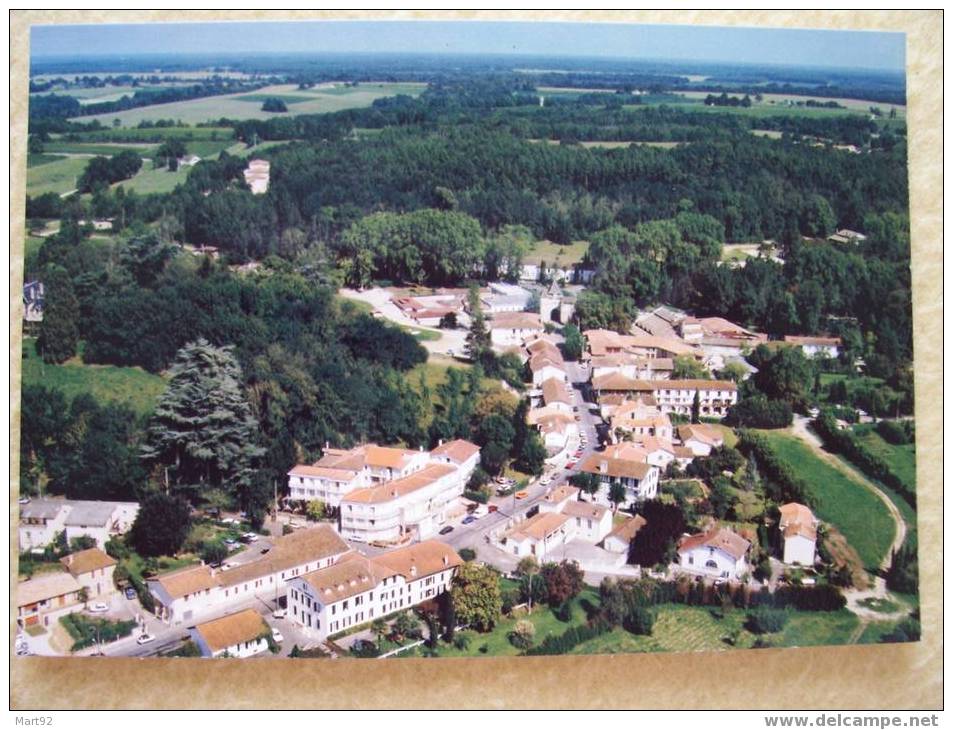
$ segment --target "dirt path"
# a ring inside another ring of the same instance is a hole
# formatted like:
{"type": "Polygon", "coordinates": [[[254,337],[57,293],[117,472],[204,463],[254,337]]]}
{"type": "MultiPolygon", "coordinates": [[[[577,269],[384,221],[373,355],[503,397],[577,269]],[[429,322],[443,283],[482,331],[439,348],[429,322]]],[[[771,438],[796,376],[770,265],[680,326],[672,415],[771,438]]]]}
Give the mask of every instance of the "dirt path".
{"type": "Polygon", "coordinates": [[[875,484],[861,472],[834,455],[824,449],[821,439],[814,432],[809,429],[809,420],[801,416],[795,416],[792,428],[792,433],[812,449],[818,457],[853,480],[859,483],[875,494],[884,504],[890,513],[896,525],[895,537],[890,550],[881,563],[881,569],[889,568],[892,553],[899,550],[906,536],[907,526],[899,510],[889,497],[875,484]]]}

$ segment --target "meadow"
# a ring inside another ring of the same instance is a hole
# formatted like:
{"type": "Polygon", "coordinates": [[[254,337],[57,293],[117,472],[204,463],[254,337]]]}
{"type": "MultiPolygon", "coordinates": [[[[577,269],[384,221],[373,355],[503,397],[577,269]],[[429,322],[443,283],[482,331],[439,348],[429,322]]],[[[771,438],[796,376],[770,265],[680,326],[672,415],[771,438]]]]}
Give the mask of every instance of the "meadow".
{"type": "Polygon", "coordinates": [[[858,429],[857,436],[867,447],[871,451],[885,460],[896,475],[906,484],[912,488],[916,487],[916,468],[915,445],[911,444],[896,445],[888,443],[875,431],[871,429],[858,429]]]}
{"type": "Polygon", "coordinates": [[[805,444],[792,434],[779,431],[760,431],[768,440],[780,458],[788,463],[800,477],[812,486],[817,500],[815,512],[820,519],[834,524],[858,553],[866,568],[876,570],[889,551],[895,535],[896,527],[887,508],[879,498],[865,486],[822,460],[805,444]]]}
{"type": "Polygon", "coordinates": [[[88,163],[88,158],[74,158],[66,157],[54,162],[28,167],[27,172],[26,195],[35,196],[49,192],[64,194],[76,189],[76,182],[88,163]]]}
{"type": "Polygon", "coordinates": [[[253,94],[243,93],[202,98],[136,108],[119,112],[81,117],[73,121],[87,121],[97,120],[110,126],[117,118],[121,127],[134,127],[143,120],[174,119],[187,124],[204,122],[221,118],[240,119],[266,119],[289,114],[319,114],[369,106],[378,99],[399,94],[417,95],[425,89],[424,84],[368,83],[353,87],[319,88],[299,90],[296,85],[286,84],[262,88],[253,94]],[[262,111],[261,106],[264,99],[273,96],[292,96],[296,99],[288,113],[272,113],[262,111]]]}
{"type": "Polygon", "coordinates": [[[587,253],[589,245],[589,241],[575,241],[570,244],[559,244],[544,240],[533,242],[532,246],[522,259],[524,264],[539,264],[544,261],[550,268],[555,264],[559,266],[567,266],[581,262],[587,253]]]}

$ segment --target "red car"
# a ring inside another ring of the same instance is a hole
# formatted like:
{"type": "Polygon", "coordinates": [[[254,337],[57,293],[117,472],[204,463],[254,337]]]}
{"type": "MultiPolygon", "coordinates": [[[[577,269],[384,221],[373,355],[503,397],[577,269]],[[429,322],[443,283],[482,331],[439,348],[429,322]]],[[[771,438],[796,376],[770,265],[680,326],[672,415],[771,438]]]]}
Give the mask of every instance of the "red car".
{"type": "Polygon", "coordinates": [[[572,469],[574,468],[576,464],[575,461],[572,461],[568,463],[567,462],[566,469],[572,469]]]}

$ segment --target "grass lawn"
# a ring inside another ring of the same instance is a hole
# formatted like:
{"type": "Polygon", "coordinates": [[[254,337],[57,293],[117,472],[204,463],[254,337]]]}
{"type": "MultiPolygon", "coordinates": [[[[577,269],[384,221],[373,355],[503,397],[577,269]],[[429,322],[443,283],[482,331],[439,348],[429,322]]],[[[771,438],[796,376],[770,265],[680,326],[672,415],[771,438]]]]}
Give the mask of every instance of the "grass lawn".
{"type": "Polygon", "coordinates": [[[761,431],[781,458],[792,466],[796,473],[810,484],[817,498],[816,513],[820,519],[833,523],[856,550],[867,568],[873,570],[877,568],[890,549],[895,533],[895,526],[888,510],[878,497],[864,486],[818,458],[808,446],[789,433],[776,431],[761,431]]]}
{"type": "Polygon", "coordinates": [[[441,337],[440,333],[427,329],[420,329],[401,325],[401,328],[410,333],[413,337],[419,341],[436,341],[442,338],[441,337]]]}
{"type": "Polygon", "coordinates": [[[27,281],[30,273],[34,271],[36,267],[36,260],[41,246],[46,239],[42,237],[34,236],[26,236],[24,242],[23,254],[24,260],[24,271],[25,281],[27,281]]]}
{"type": "Polygon", "coordinates": [[[868,449],[885,460],[896,475],[906,484],[915,490],[916,483],[916,473],[915,444],[894,445],[886,441],[875,430],[870,430],[865,433],[858,434],[858,438],[866,445],[868,449]]]}
{"type": "Polygon", "coordinates": [[[860,622],[857,616],[846,609],[833,612],[795,612],[789,619],[777,644],[785,646],[812,646],[846,644],[860,622]]]}
{"type": "Polygon", "coordinates": [[[733,448],[735,447],[738,441],[737,435],[731,427],[720,424],[705,424],[710,428],[714,429],[720,433],[724,441],[726,447],[733,448]]]}
{"type": "Polygon", "coordinates": [[[76,189],[77,179],[83,172],[89,160],[84,158],[62,158],[57,161],[28,168],[26,191],[27,195],[34,196],[49,192],[62,194],[76,189]]]}
{"type": "Polygon", "coordinates": [[[165,389],[166,383],[162,378],[135,367],[120,367],[83,364],[77,357],[59,365],[45,364],[37,354],[35,348],[35,338],[26,337],[24,341],[24,354],[21,377],[23,385],[43,385],[60,390],[68,400],[84,393],[89,393],[102,402],[124,403],[138,413],[147,414],[151,412],[160,393],[165,389]]]}
{"type": "Polygon", "coordinates": [[[208,127],[174,126],[176,127],[146,128],[134,128],[106,129],[83,132],[78,135],[80,142],[110,142],[115,143],[132,142],[149,142],[160,143],[165,140],[175,139],[192,140],[232,140],[233,130],[229,127],[208,127]]]}
{"type": "Polygon", "coordinates": [[[44,145],[44,153],[71,154],[85,154],[111,156],[126,151],[133,151],[144,157],[152,157],[159,144],[149,143],[81,143],[65,142],[52,142],[44,145]]]}
{"type": "Polygon", "coordinates": [[[235,97],[239,100],[258,103],[263,103],[268,99],[277,99],[287,104],[292,104],[310,101],[314,100],[314,96],[283,94],[247,94],[241,96],[235,97]]]}
{"type": "Polygon", "coordinates": [[[28,154],[27,161],[27,167],[30,168],[45,164],[61,161],[63,158],[59,156],[51,154],[37,154],[28,154]]]}
{"type": "Polygon", "coordinates": [[[859,605],[863,607],[879,613],[884,613],[888,614],[893,613],[900,609],[901,605],[888,599],[884,598],[869,597],[860,601],[859,605]]]}
{"type": "Polygon", "coordinates": [[[111,186],[115,188],[122,186],[126,191],[133,190],[139,194],[162,193],[171,192],[176,186],[185,182],[191,167],[181,167],[172,173],[166,168],[153,169],[147,162],[133,178],[121,181],[111,186]]]}
{"type": "Polygon", "coordinates": [[[538,264],[544,261],[549,268],[556,264],[562,267],[578,263],[584,258],[589,246],[588,241],[576,241],[571,244],[559,244],[548,241],[536,241],[523,258],[523,264],[538,264]]]}

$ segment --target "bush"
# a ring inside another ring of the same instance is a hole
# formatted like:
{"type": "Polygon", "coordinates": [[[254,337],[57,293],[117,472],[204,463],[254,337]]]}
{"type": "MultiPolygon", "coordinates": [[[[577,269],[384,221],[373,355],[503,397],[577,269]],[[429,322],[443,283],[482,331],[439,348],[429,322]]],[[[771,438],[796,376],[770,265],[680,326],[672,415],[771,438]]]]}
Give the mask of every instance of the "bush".
{"type": "Polygon", "coordinates": [[[458,551],[458,553],[461,559],[466,562],[472,562],[476,557],[476,552],[471,548],[463,548],[458,551]]]}
{"type": "Polygon", "coordinates": [[[915,437],[915,429],[913,421],[888,421],[884,420],[877,423],[876,428],[878,434],[886,441],[895,445],[904,445],[913,442],[915,437]]]}
{"type": "Polygon", "coordinates": [[[572,627],[562,634],[557,636],[549,635],[538,645],[524,652],[526,656],[556,655],[568,653],[574,647],[611,630],[612,626],[608,622],[597,620],[585,625],[572,627]]]}
{"type": "Polygon", "coordinates": [[[754,457],[763,474],[768,477],[767,497],[779,503],[799,502],[810,507],[815,506],[815,498],[810,485],[797,474],[791,465],[781,459],[764,436],[747,430],[740,430],[737,448],[747,457],[754,457]]]}
{"type": "Polygon", "coordinates": [[[623,627],[632,634],[639,635],[651,635],[654,625],[656,617],[655,612],[650,609],[640,606],[633,606],[626,615],[623,620],[623,627]]]}
{"type": "Polygon", "coordinates": [[[508,637],[511,644],[521,650],[525,650],[532,646],[535,638],[535,633],[536,629],[534,624],[527,620],[519,620],[516,624],[513,630],[509,633],[508,637]]]}
{"type": "Polygon", "coordinates": [[[72,638],[76,639],[70,651],[76,651],[94,645],[98,641],[103,644],[110,643],[120,638],[130,635],[136,626],[135,620],[113,622],[106,619],[91,619],[81,614],[70,614],[61,617],[60,621],[72,638]]]}
{"type": "Polygon", "coordinates": [[[769,429],[784,428],[791,425],[793,414],[790,404],[784,401],[776,400],[771,400],[762,395],[756,395],[742,400],[730,408],[724,421],[726,425],[737,427],[760,428],[769,429]]]}
{"type": "Polygon", "coordinates": [[[351,646],[349,650],[352,656],[360,658],[375,658],[381,654],[373,642],[362,640],[358,640],[351,646]]]}
{"type": "Polygon", "coordinates": [[[215,540],[204,542],[200,550],[200,556],[203,561],[208,564],[219,564],[224,561],[228,554],[228,548],[221,542],[215,540]]]}
{"type": "Polygon", "coordinates": [[[453,640],[453,644],[455,648],[461,651],[465,651],[470,643],[470,638],[468,635],[460,633],[455,636],[453,640]]]}
{"type": "Polygon", "coordinates": [[[554,610],[554,614],[557,619],[558,620],[564,623],[569,623],[572,619],[571,602],[567,600],[554,610]]]}
{"type": "Polygon", "coordinates": [[[789,616],[787,610],[760,606],[749,612],[746,626],[750,632],[757,634],[774,633],[781,631],[785,626],[789,616]]]}

